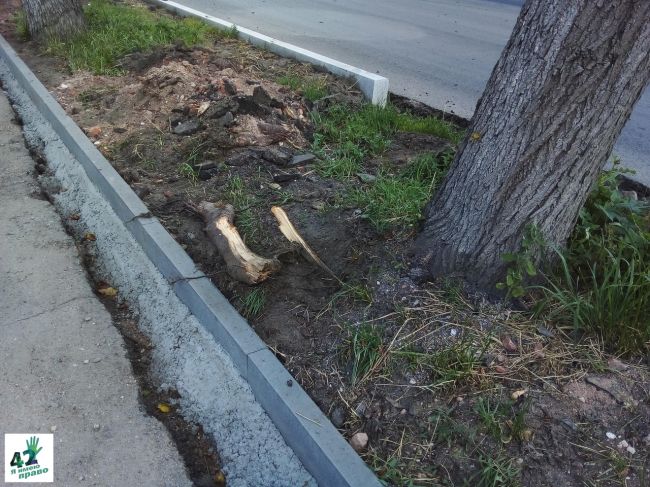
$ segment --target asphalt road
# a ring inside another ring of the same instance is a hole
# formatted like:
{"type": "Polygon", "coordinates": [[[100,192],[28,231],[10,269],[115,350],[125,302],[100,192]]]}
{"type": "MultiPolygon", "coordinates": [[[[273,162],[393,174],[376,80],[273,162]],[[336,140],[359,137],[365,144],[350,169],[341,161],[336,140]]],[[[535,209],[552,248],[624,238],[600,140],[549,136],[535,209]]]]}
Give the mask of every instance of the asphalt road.
{"type": "MultiPolygon", "coordinates": [[[[206,0],[174,0],[183,4],[268,35],[380,74],[389,78],[392,91],[468,118],[472,115],[476,103],[511,32],[523,0],[206,0]]],[[[637,170],[637,179],[650,186],[650,90],[638,103],[614,150],[626,165],[637,170]]]]}

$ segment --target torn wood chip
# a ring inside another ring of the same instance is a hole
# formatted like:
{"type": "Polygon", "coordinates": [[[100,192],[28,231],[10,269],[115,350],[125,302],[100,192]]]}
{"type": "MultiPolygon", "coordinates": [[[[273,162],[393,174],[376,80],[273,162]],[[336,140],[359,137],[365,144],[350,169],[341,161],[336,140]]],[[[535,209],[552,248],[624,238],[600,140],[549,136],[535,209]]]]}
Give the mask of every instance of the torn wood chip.
{"type": "Polygon", "coordinates": [[[283,235],[291,242],[298,244],[303,252],[303,254],[307,259],[311,260],[328,273],[340,282],[340,280],[334,273],[319,257],[309,246],[295,228],[286,213],[281,207],[273,206],[271,210],[279,224],[279,228],[283,235]]]}
{"type": "Polygon", "coordinates": [[[265,280],[280,269],[281,265],[277,259],[268,259],[255,254],[246,246],[233,222],[235,214],[233,206],[229,204],[213,203],[204,201],[191,207],[200,214],[206,224],[206,231],[210,239],[216,246],[220,254],[225,260],[228,272],[231,277],[247,284],[257,284],[265,280]]]}

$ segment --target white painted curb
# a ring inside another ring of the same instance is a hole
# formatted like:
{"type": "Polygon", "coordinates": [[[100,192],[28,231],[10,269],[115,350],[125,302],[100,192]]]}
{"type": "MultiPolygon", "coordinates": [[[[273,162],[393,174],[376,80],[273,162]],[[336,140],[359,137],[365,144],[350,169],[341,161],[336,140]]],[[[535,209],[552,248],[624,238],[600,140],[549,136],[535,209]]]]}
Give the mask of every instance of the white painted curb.
{"type": "Polygon", "coordinates": [[[173,11],[180,15],[197,17],[222,29],[228,30],[236,27],[239,38],[253,45],[261,47],[282,56],[294,59],[320,67],[337,76],[355,79],[360,90],[371,103],[384,106],[388,98],[389,80],[381,76],[302,48],[273,38],[227,21],[169,0],[145,0],[151,3],[156,4],[173,11]]]}

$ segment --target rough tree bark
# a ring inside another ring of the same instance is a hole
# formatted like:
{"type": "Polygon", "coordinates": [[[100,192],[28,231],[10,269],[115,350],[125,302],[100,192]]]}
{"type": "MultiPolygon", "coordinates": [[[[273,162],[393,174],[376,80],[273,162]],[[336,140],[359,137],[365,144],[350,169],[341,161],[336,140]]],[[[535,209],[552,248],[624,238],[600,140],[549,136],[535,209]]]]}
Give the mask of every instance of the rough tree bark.
{"type": "Polygon", "coordinates": [[[23,8],[25,12],[28,26],[31,38],[38,41],[46,39],[51,37],[64,40],[84,30],[86,25],[80,0],[22,0],[23,8]]]}
{"type": "Polygon", "coordinates": [[[590,189],[611,153],[614,144],[650,77],[650,0],[528,0],[523,7],[511,37],[494,69],[448,177],[427,208],[424,228],[417,241],[418,261],[429,274],[461,277],[474,286],[492,293],[508,268],[500,256],[519,250],[527,224],[535,224],[549,243],[561,246],[565,244],[590,189]]]}

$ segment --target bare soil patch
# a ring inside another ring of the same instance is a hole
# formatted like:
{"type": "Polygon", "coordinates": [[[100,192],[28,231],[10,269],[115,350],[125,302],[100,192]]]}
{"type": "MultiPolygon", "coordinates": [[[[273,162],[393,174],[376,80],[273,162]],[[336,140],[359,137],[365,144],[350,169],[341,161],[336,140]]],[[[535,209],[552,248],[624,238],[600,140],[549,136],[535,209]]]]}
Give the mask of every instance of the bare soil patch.
{"type": "MultiPolygon", "coordinates": [[[[347,439],[361,432],[368,435],[368,445],[359,449],[362,456],[388,485],[647,486],[650,436],[650,378],[642,358],[627,364],[606,355],[597,341],[569,336],[549,323],[531,320],[529,314],[489,304],[477,296],[467,296],[451,283],[420,285],[411,280],[409,254],[416,227],[406,227],[377,232],[360,209],[340,198],[348,187],[340,180],[324,177],[310,151],[316,128],[311,113],[324,111],[336,104],[361,107],[361,95],[350,82],[232,40],[222,39],[207,48],[170,47],[127,56],[120,63],[128,72],[118,77],[69,72],[61,61],[38,53],[36,46],[16,40],[8,13],[13,4],[0,7],[0,29],[62,105],[175,238],[237,308],[347,439]],[[191,208],[202,201],[227,202],[236,206],[235,222],[250,248],[261,255],[280,259],[282,269],[255,288],[235,281],[226,273],[223,260],[204,232],[204,222],[191,208]],[[302,235],[339,280],[292,250],[269,210],[281,205],[302,235]],[[290,75],[321,82],[328,95],[311,102],[301,93],[277,82],[290,75]]],[[[385,152],[364,162],[365,177],[375,178],[386,167],[398,172],[421,154],[447,149],[450,143],[427,134],[397,132],[385,152]]],[[[400,109],[431,115],[424,107],[401,100],[400,109]]]]}

